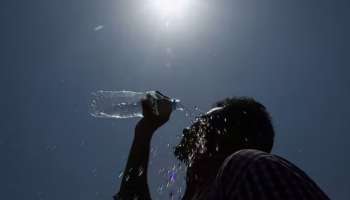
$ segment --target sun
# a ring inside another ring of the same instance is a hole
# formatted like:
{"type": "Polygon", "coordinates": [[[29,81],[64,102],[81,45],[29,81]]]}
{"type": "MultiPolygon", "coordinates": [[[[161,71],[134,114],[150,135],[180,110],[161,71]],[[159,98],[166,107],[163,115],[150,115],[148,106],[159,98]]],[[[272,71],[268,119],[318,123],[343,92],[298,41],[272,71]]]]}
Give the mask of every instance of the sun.
{"type": "Polygon", "coordinates": [[[190,0],[150,0],[150,2],[155,13],[156,14],[160,17],[167,20],[171,20],[184,17],[184,16],[188,11],[190,0]]]}

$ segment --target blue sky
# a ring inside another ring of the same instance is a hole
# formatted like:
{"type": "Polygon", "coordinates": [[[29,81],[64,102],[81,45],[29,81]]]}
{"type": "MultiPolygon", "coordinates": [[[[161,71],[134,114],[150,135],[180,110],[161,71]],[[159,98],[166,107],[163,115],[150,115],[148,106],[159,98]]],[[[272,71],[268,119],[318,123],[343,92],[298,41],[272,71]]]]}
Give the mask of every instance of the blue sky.
{"type": "MultiPolygon", "coordinates": [[[[277,134],[273,152],[286,158],[305,170],[325,191],[332,199],[349,200],[350,159],[347,149],[350,143],[349,129],[350,101],[349,84],[349,2],[340,0],[334,1],[317,0],[304,1],[242,0],[195,0],[182,18],[171,19],[168,23],[152,9],[145,9],[148,0],[50,1],[38,0],[34,2],[8,2],[1,8],[3,17],[1,59],[1,103],[2,109],[0,139],[0,199],[51,199],[110,199],[119,185],[118,173],[123,169],[137,119],[125,120],[104,120],[92,118],[88,113],[88,101],[91,92],[101,89],[108,90],[120,90],[124,89],[136,91],[159,90],[168,95],[179,98],[188,106],[197,106],[203,110],[207,109],[216,101],[228,96],[251,96],[264,103],[271,113],[277,134]]],[[[157,175],[159,169],[168,167],[175,162],[168,145],[174,145],[178,140],[175,136],[189,123],[182,113],[176,112],[168,124],[158,132],[152,144],[158,153],[154,154],[149,172],[153,197],[165,199],[156,189],[164,180],[157,175]]]]}

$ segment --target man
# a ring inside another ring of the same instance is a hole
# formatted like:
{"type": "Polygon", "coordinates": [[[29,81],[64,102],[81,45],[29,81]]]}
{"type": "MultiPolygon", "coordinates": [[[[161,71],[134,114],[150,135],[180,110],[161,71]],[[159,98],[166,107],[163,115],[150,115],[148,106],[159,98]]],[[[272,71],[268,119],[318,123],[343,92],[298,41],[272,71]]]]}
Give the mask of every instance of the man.
{"type": "MultiPolygon", "coordinates": [[[[182,141],[175,148],[175,156],[187,165],[186,188],[183,200],[200,200],[204,199],[221,200],[229,199],[250,200],[275,200],[280,199],[287,200],[296,199],[301,200],[328,199],[327,195],[301,170],[286,160],[278,156],[270,154],[273,144],[274,132],[270,117],[263,105],[250,98],[230,98],[219,102],[208,112],[199,118],[190,128],[184,129],[182,141]]],[[[159,101],[159,115],[154,115],[148,101],[143,101],[143,117],[136,126],[134,138],[120,188],[114,199],[151,199],[147,181],[147,172],[151,139],[156,130],[168,121],[172,110],[171,101],[167,98],[159,101]]]]}

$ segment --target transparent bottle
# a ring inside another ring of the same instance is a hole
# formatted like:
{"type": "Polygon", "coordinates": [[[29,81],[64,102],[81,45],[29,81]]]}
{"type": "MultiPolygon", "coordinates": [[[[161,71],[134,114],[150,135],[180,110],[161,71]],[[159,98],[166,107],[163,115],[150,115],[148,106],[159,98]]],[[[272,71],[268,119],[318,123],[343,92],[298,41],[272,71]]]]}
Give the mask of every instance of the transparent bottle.
{"type": "MultiPolygon", "coordinates": [[[[147,98],[151,103],[152,107],[152,111],[157,115],[159,114],[158,109],[158,101],[164,98],[169,98],[156,91],[139,92],[127,91],[106,91],[100,90],[92,93],[92,98],[89,106],[90,108],[90,114],[95,117],[102,118],[125,118],[142,117],[142,109],[141,100],[147,98]]],[[[169,99],[172,103],[173,110],[183,110],[180,100],[176,99],[169,99]]]]}

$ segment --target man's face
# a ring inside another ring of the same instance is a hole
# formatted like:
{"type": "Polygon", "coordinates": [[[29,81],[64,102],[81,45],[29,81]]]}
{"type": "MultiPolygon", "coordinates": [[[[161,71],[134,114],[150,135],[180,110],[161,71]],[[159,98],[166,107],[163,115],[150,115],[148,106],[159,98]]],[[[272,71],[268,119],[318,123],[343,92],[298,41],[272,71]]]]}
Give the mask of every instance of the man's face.
{"type": "Polygon", "coordinates": [[[183,136],[179,144],[175,148],[175,156],[180,160],[184,162],[189,165],[193,162],[202,158],[206,156],[208,148],[215,138],[216,137],[214,133],[215,131],[212,125],[213,117],[214,119],[223,107],[216,107],[207,112],[206,114],[199,117],[197,119],[191,126],[183,130],[183,136]]]}

